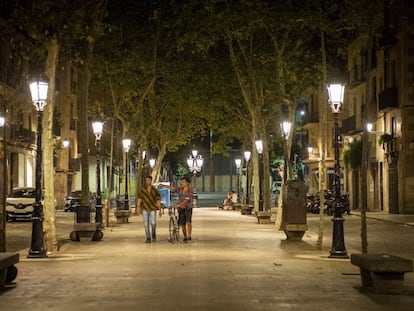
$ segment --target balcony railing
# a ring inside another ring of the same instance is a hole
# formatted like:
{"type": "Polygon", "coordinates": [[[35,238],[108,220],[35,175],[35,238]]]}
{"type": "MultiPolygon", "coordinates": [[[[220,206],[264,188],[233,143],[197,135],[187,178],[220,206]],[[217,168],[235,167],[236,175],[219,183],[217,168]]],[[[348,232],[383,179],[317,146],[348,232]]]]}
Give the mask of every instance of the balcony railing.
{"type": "Polygon", "coordinates": [[[69,123],[70,127],[70,130],[76,130],[76,120],[72,118],[70,121],[70,125],[69,123]]]}
{"type": "Polygon", "coordinates": [[[381,111],[391,109],[398,108],[399,105],[398,100],[398,88],[396,87],[390,87],[379,93],[379,95],[378,110],[381,111]]]}
{"type": "Polygon", "coordinates": [[[353,134],[356,132],[357,132],[356,120],[356,116],[354,115],[352,116],[347,118],[343,120],[342,121],[342,126],[339,131],[341,135],[342,134],[353,134]]]}
{"type": "Polygon", "coordinates": [[[302,120],[303,120],[302,124],[305,125],[309,123],[318,123],[319,121],[319,114],[314,112],[310,112],[312,113],[307,113],[304,115],[302,120]]]}
{"type": "Polygon", "coordinates": [[[397,38],[393,32],[389,27],[386,27],[382,35],[379,40],[379,47],[382,48],[386,49],[396,45],[398,40],[397,39],[397,38]]]}
{"type": "Polygon", "coordinates": [[[69,171],[80,171],[80,158],[70,158],[69,161],[69,171]]]}
{"type": "Polygon", "coordinates": [[[36,144],[36,133],[30,130],[17,125],[11,125],[10,130],[10,140],[13,141],[18,141],[22,143],[36,144]]]}

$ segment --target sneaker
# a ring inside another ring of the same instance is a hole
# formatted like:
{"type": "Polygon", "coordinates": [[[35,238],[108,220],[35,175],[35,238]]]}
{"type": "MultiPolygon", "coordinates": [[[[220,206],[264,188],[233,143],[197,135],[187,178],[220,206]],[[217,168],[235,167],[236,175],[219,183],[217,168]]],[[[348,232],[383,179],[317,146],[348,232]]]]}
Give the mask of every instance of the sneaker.
{"type": "Polygon", "coordinates": [[[152,238],[152,242],[156,242],[156,237],[154,235],[152,238]]]}
{"type": "Polygon", "coordinates": [[[190,236],[187,240],[189,241],[187,242],[191,242],[192,240],[190,236]]]}
{"type": "Polygon", "coordinates": [[[145,242],[146,243],[151,243],[151,239],[149,238],[147,238],[145,242]]]}
{"type": "Polygon", "coordinates": [[[188,241],[187,237],[186,236],[183,240],[184,243],[187,243],[188,241]]]}

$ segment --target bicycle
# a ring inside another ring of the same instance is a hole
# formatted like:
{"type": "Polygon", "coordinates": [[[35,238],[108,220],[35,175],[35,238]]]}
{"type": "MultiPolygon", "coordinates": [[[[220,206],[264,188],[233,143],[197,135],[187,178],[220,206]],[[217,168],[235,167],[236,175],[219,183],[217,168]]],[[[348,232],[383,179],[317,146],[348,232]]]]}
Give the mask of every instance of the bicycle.
{"type": "Polygon", "coordinates": [[[168,208],[169,222],[169,237],[168,241],[171,243],[174,243],[179,241],[179,229],[178,216],[175,208],[171,207],[168,208]]]}

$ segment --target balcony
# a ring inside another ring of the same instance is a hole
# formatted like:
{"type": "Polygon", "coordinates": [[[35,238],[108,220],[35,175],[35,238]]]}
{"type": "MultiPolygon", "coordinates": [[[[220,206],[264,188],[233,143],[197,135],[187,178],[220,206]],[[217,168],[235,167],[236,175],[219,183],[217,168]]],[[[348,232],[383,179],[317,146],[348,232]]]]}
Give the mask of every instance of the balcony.
{"type": "Polygon", "coordinates": [[[80,171],[80,158],[72,158],[70,159],[69,160],[69,171],[75,172],[76,171],[80,171]]]}
{"type": "Polygon", "coordinates": [[[385,27],[387,28],[383,31],[382,35],[379,40],[379,47],[384,49],[388,49],[396,45],[397,43],[397,38],[393,32],[389,27],[385,27]]]}
{"type": "Polygon", "coordinates": [[[365,82],[363,78],[363,74],[361,70],[360,66],[356,65],[354,66],[353,66],[349,72],[349,76],[350,80],[349,87],[352,88],[364,82],[365,82]]]}
{"type": "Polygon", "coordinates": [[[70,130],[76,130],[76,120],[72,118],[71,117],[69,126],[70,130]]]}
{"type": "Polygon", "coordinates": [[[356,124],[356,116],[354,115],[352,116],[347,118],[343,120],[342,121],[342,126],[339,131],[341,135],[352,135],[358,132],[358,130],[356,124]]]}
{"type": "Polygon", "coordinates": [[[319,117],[318,113],[314,112],[310,112],[312,113],[306,113],[303,117],[302,122],[302,126],[305,126],[306,124],[313,123],[319,123],[319,117]]]}
{"type": "Polygon", "coordinates": [[[25,143],[34,144],[36,143],[36,133],[30,130],[17,125],[11,125],[10,132],[10,140],[13,141],[17,141],[21,143],[25,143]]]}
{"type": "Polygon", "coordinates": [[[381,111],[393,109],[398,108],[399,104],[398,103],[398,88],[396,87],[390,87],[379,93],[379,95],[378,110],[381,111]]]}

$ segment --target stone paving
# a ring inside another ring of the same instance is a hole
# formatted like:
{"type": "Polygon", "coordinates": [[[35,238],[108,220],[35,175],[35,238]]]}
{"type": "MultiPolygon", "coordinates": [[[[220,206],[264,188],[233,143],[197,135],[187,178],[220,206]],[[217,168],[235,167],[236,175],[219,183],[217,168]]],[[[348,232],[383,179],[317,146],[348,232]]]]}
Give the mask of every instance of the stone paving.
{"type": "Polygon", "coordinates": [[[193,209],[193,242],[172,244],[167,241],[168,215],[158,218],[158,242],[149,244],[144,244],[144,231],[141,217],[133,216],[127,224],[114,225],[105,229],[103,241],[93,242],[83,238],[81,242],[64,241],[61,250],[44,259],[26,259],[27,249],[21,251],[21,260],[18,264],[19,273],[15,283],[0,291],[0,310],[175,310],[250,310],[414,310],[414,273],[406,274],[403,293],[399,295],[379,295],[361,287],[359,271],[348,259],[328,259],[329,249],[324,245],[321,251],[315,247],[317,235],[313,232],[308,231],[301,242],[287,242],[284,232],[277,230],[273,224],[258,224],[255,217],[242,215],[235,211],[223,211],[216,208],[193,209]]]}

